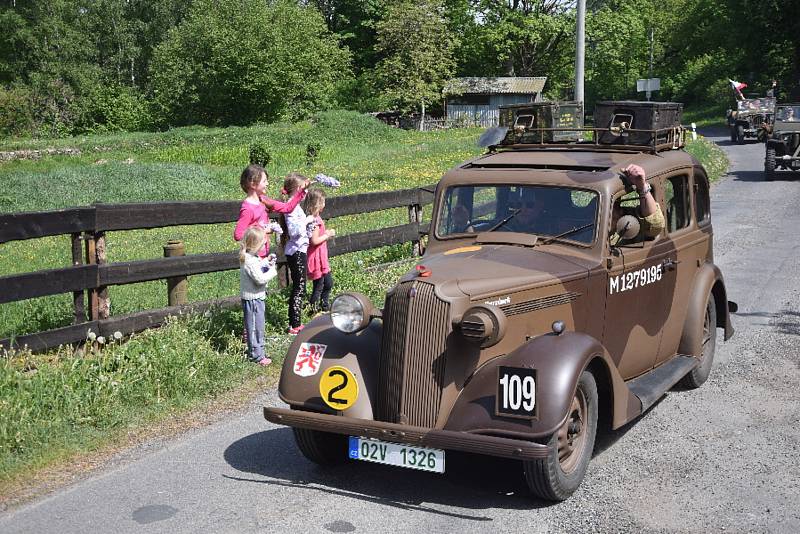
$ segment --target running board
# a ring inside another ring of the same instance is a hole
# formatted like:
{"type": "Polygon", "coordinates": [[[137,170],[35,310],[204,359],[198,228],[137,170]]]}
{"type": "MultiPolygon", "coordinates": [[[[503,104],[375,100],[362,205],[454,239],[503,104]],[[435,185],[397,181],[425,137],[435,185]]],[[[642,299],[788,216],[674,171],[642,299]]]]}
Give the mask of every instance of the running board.
{"type": "Polygon", "coordinates": [[[699,364],[699,360],[691,356],[677,355],[675,357],[656,368],[628,382],[627,385],[631,392],[638,397],[642,405],[642,414],[672,387],[699,364]]]}

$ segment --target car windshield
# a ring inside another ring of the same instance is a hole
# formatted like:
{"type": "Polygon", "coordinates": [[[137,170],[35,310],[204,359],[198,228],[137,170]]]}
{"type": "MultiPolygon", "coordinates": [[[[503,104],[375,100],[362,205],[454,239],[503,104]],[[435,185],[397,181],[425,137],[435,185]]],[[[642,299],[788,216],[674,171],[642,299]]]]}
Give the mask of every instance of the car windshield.
{"type": "Polygon", "coordinates": [[[444,194],[437,221],[437,236],[441,237],[486,232],[516,232],[580,242],[588,244],[594,241],[596,230],[598,194],[593,191],[564,187],[509,185],[462,185],[448,188],[444,194]]]}
{"type": "Polygon", "coordinates": [[[790,122],[800,122],[800,105],[796,106],[779,106],[776,112],[776,120],[790,122]]]}

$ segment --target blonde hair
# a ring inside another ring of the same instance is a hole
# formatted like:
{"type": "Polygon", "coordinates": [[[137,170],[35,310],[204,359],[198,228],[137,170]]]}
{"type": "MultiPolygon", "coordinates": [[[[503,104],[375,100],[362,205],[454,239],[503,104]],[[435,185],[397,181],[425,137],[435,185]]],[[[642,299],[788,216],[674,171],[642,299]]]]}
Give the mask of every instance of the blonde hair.
{"type": "Polygon", "coordinates": [[[240,243],[240,249],[239,258],[240,264],[245,263],[246,255],[248,253],[255,255],[264,245],[266,241],[266,232],[261,226],[250,226],[245,232],[240,243]]]}
{"type": "Polygon", "coordinates": [[[303,202],[303,209],[306,214],[315,215],[321,210],[326,197],[323,191],[317,188],[308,190],[306,197],[303,202]]]}
{"type": "Polygon", "coordinates": [[[295,191],[301,187],[301,186],[307,179],[305,176],[297,172],[290,172],[286,177],[284,181],[283,189],[283,193],[291,197],[295,191]]]}

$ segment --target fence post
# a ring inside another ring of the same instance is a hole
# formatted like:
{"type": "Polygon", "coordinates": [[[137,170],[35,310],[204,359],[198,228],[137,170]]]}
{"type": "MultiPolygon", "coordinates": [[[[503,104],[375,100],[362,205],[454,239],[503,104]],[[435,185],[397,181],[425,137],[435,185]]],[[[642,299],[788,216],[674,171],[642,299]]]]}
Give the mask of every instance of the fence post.
{"type": "MultiPolygon", "coordinates": [[[[100,286],[97,290],[97,319],[100,320],[108,319],[110,315],[110,300],[108,294],[108,290],[107,286],[100,286]]],[[[105,232],[96,232],[94,235],[96,259],[98,266],[107,264],[106,248],[105,243],[105,232]]]]}
{"type": "MultiPolygon", "coordinates": [[[[419,227],[422,221],[422,209],[420,204],[412,204],[408,206],[409,224],[415,224],[419,227]]],[[[421,255],[421,250],[419,237],[418,239],[412,241],[412,255],[417,256],[421,255]]]]}
{"type": "MultiPolygon", "coordinates": [[[[172,277],[167,279],[168,293],[168,306],[173,306],[182,305],[187,303],[188,278],[184,276],[183,277],[172,277]]],[[[163,248],[164,252],[164,257],[168,257],[185,256],[185,247],[183,242],[179,240],[169,240],[163,248]]]]}
{"type": "MultiPolygon", "coordinates": [[[[73,291],[74,320],[74,324],[79,324],[86,321],[86,313],[84,301],[84,290],[73,291]]],[[[81,237],[81,233],[71,233],[72,253],[72,266],[78,266],[84,264],[83,259],[81,237]]]]}
{"type": "MultiPolygon", "coordinates": [[[[87,232],[82,235],[85,242],[85,264],[94,265],[97,263],[96,250],[96,243],[93,235],[87,232]]],[[[88,319],[95,322],[98,318],[98,293],[96,288],[91,288],[87,290],[88,310],[88,319]]]]}
{"type": "MultiPolygon", "coordinates": [[[[89,320],[93,321],[105,319],[109,317],[110,304],[106,285],[95,288],[88,289],[89,313],[89,320]]],[[[85,259],[87,264],[94,265],[103,265],[107,263],[105,248],[105,236],[104,232],[87,233],[82,237],[86,242],[86,255],[85,259]]]]}

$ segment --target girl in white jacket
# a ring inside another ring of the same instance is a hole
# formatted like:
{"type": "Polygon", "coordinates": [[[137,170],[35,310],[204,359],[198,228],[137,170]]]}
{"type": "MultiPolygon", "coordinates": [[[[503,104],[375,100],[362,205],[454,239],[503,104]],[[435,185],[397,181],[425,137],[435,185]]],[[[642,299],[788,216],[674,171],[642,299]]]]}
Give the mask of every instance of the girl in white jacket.
{"type": "Polygon", "coordinates": [[[241,241],[240,260],[240,286],[245,329],[247,336],[248,354],[250,359],[262,366],[267,366],[271,364],[271,360],[265,352],[265,308],[266,288],[267,282],[277,275],[273,255],[262,259],[258,255],[259,251],[263,249],[266,241],[266,233],[263,227],[257,226],[251,226],[245,232],[241,241]]]}

